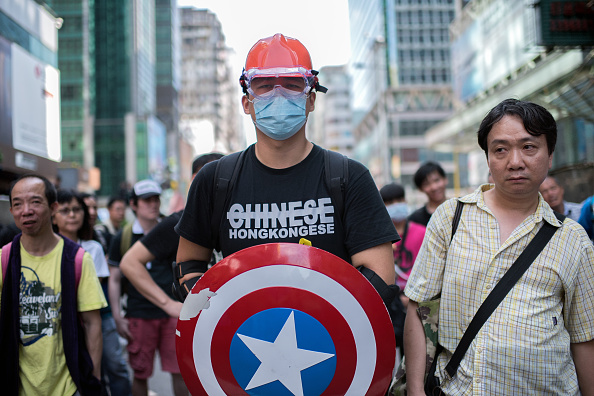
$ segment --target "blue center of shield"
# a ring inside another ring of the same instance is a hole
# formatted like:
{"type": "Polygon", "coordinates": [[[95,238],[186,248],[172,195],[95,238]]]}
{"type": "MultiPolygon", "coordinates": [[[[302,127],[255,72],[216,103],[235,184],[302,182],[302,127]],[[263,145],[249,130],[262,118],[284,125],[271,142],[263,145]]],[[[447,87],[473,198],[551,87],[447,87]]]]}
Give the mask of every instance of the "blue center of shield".
{"type": "Polygon", "coordinates": [[[306,396],[321,395],[330,383],[336,370],[336,350],[330,334],[318,320],[301,311],[285,308],[275,308],[259,312],[246,320],[238,329],[232,340],[229,355],[232,371],[239,385],[250,395],[301,395],[306,396]]]}

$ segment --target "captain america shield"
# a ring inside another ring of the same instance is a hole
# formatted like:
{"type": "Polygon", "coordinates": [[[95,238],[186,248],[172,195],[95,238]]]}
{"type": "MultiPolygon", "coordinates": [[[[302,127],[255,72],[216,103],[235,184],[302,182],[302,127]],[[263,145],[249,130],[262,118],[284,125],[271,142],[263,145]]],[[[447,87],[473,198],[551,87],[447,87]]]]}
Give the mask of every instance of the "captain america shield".
{"type": "Polygon", "coordinates": [[[392,378],[395,362],[395,340],[391,320],[382,300],[371,284],[353,267],[341,259],[323,250],[299,244],[275,243],[251,247],[232,254],[215,265],[200,278],[185,301],[177,324],[176,335],[177,358],[183,378],[192,395],[291,395],[300,396],[323,395],[384,395],[392,378]]]}

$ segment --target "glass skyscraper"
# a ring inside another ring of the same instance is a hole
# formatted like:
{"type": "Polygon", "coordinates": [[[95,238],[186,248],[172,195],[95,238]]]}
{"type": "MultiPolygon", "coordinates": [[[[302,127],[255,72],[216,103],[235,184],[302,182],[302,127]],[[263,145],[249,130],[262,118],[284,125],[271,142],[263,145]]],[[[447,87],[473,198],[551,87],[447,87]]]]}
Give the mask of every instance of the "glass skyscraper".
{"type": "MultiPolygon", "coordinates": [[[[425,131],[448,116],[453,111],[449,43],[449,25],[456,15],[457,1],[450,0],[349,0],[352,56],[351,64],[354,123],[354,132],[357,143],[355,157],[367,165],[378,184],[382,185],[394,180],[401,182],[407,187],[414,201],[416,189],[412,182],[412,176],[422,162],[432,160],[440,162],[448,174],[452,175],[454,168],[452,153],[440,153],[429,150],[426,146],[423,138],[425,131]]],[[[450,188],[454,179],[450,176],[450,188]]]]}

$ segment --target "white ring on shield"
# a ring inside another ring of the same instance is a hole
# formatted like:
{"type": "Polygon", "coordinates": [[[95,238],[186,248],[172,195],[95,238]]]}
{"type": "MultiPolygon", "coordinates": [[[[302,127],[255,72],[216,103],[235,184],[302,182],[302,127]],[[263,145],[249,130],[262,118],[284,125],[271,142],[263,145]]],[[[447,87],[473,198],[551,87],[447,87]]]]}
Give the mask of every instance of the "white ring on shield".
{"type": "Polygon", "coordinates": [[[302,289],[316,294],[323,298],[336,308],[350,326],[355,342],[357,358],[357,364],[351,385],[345,395],[359,396],[366,393],[370,385],[375,372],[375,365],[360,364],[363,362],[377,362],[376,345],[373,329],[365,311],[351,293],[335,280],[317,271],[302,267],[290,265],[277,265],[257,268],[243,273],[231,279],[216,291],[217,297],[210,299],[210,307],[201,311],[195,327],[193,339],[193,354],[196,371],[202,385],[208,395],[225,395],[216,378],[212,367],[210,354],[212,338],[215,328],[222,316],[232,304],[248,293],[257,290],[272,287],[289,287],[302,289]],[[291,281],[279,282],[273,285],[268,282],[272,279],[289,279],[291,281]]]}

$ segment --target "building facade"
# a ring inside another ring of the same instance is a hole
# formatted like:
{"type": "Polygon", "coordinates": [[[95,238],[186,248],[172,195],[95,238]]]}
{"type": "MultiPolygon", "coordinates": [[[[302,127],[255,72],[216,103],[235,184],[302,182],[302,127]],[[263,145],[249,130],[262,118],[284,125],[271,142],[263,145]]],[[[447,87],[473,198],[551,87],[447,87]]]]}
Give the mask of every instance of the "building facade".
{"type": "Polygon", "coordinates": [[[180,76],[181,68],[181,36],[179,12],[177,5],[177,0],[155,0],[156,40],[156,115],[163,123],[167,131],[167,170],[169,178],[179,181],[179,143],[180,137],[178,125],[179,119],[179,102],[178,98],[181,81],[180,76]]]}
{"type": "Polygon", "coordinates": [[[452,38],[452,55],[454,68],[453,83],[456,100],[455,112],[446,120],[432,127],[426,134],[427,143],[436,150],[466,152],[468,157],[466,165],[472,185],[486,182],[488,173],[485,157],[476,141],[476,132],[481,121],[490,109],[504,99],[513,98],[537,102],[552,112],[558,124],[558,137],[551,174],[557,176],[565,189],[565,199],[579,203],[593,192],[594,175],[594,77],[592,73],[594,54],[594,3],[585,1],[541,1],[536,5],[531,1],[497,0],[472,0],[451,26],[452,38]]]}
{"type": "Polygon", "coordinates": [[[126,190],[137,180],[150,177],[162,183],[166,177],[166,126],[156,116],[156,62],[155,3],[138,0],[119,2],[95,0],[95,61],[96,105],[94,129],[95,151],[95,166],[101,170],[101,195],[114,195],[126,190]]]}
{"type": "Polygon", "coordinates": [[[457,158],[450,153],[440,153],[427,147],[424,137],[425,131],[449,116],[453,110],[448,26],[453,19],[460,4],[452,0],[403,0],[371,1],[349,0],[351,32],[352,60],[350,67],[353,78],[352,93],[355,118],[354,136],[357,142],[355,157],[368,166],[376,182],[380,186],[392,181],[400,182],[405,186],[410,203],[424,199],[416,190],[412,181],[414,174],[421,163],[430,160],[439,162],[445,168],[449,181],[449,187],[460,187],[460,180],[453,177],[457,158]]]}
{"type": "Polygon", "coordinates": [[[215,14],[208,10],[191,7],[181,7],[182,65],[180,99],[180,128],[185,139],[193,144],[196,152],[216,150],[227,153],[241,149],[246,145],[239,119],[239,93],[236,76],[232,74],[229,59],[230,50],[226,46],[220,22],[215,14]]]}
{"type": "Polygon", "coordinates": [[[316,96],[316,102],[315,111],[310,114],[307,126],[311,132],[309,134],[314,142],[324,147],[341,153],[350,157],[353,150],[355,141],[352,131],[352,115],[350,103],[350,91],[349,84],[350,78],[345,64],[340,66],[326,66],[321,68],[319,76],[320,84],[329,89],[326,93],[318,93],[316,96]]]}
{"type": "Polygon", "coordinates": [[[33,172],[39,173],[54,181],[57,177],[57,166],[62,158],[59,109],[60,105],[60,77],[58,69],[58,31],[60,21],[49,5],[42,1],[24,0],[0,0],[0,214],[0,219],[3,223],[9,215],[6,195],[12,181],[22,174],[33,172]]]}

